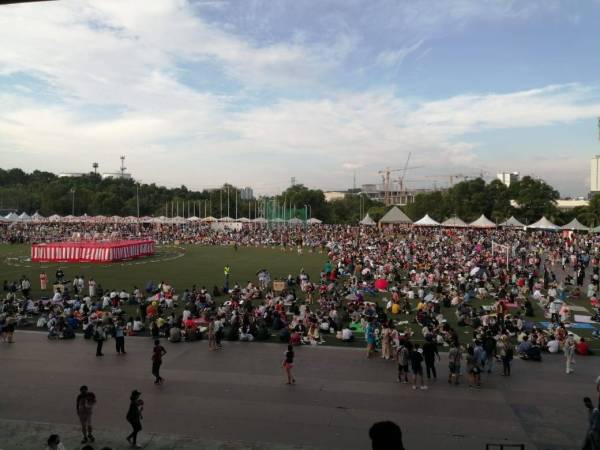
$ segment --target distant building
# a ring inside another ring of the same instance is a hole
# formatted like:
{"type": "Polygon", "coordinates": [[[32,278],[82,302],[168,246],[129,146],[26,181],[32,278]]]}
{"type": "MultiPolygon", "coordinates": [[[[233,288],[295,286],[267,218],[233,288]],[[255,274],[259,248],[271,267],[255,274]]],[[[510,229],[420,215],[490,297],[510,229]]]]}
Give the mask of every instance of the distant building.
{"type": "Polygon", "coordinates": [[[520,173],[518,172],[500,172],[502,173],[497,173],[497,178],[504,184],[508,187],[512,184],[520,180],[520,173]]]}
{"type": "Polygon", "coordinates": [[[326,191],[324,192],[325,202],[329,202],[337,200],[344,199],[348,192],[344,191],[326,191]]]}
{"type": "Polygon", "coordinates": [[[59,173],[58,176],[59,178],[70,177],[81,177],[85,175],[84,173],[59,173]]]}
{"type": "Polygon", "coordinates": [[[128,173],[114,172],[116,173],[104,173],[101,175],[102,179],[107,179],[114,178],[119,179],[117,178],[126,179],[132,179],[132,175],[128,173]]]}
{"type": "Polygon", "coordinates": [[[567,211],[577,207],[585,207],[589,206],[589,201],[581,198],[575,199],[560,199],[556,201],[556,208],[563,211],[567,211]]]}
{"type": "MultiPolygon", "coordinates": [[[[433,189],[414,189],[406,190],[392,189],[389,193],[390,205],[404,206],[413,203],[417,194],[433,192],[433,189]]],[[[385,197],[386,193],[383,186],[375,184],[363,184],[361,187],[360,194],[367,196],[370,200],[378,202],[385,203],[385,197]]]]}
{"type": "Polygon", "coordinates": [[[600,191],[600,155],[596,155],[591,158],[590,167],[590,193],[595,193],[600,191]]]}
{"type": "Polygon", "coordinates": [[[240,198],[243,200],[252,200],[254,197],[253,193],[253,189],[250,187],[245,187],[240,190],[240,198]]]}

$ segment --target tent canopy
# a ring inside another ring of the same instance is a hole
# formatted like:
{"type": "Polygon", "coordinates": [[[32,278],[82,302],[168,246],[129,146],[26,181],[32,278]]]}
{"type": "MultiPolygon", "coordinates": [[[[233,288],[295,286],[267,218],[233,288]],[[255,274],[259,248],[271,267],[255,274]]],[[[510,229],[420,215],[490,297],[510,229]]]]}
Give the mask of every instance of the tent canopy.
{"type": "Polygon", "coordinates": [[[449,218],[443,222],[442,223],[441,225],[445,227],[467,227],[467,225],[463,220],[456,216],[449,218]]]}
{"type": "Polygon", "coordinates": [[[372,219],[368,213],[367,213],[365,217],[359,222],[360,225],[371,226],[377,225],[376,224],[376,222],[372,219]]]}
{"type": "Polygon", "coordinates": [[[431,218],[427,213],[424,217],[415,222],[414,223],[415,226],[438,226],[441,224],[440,223],[431,218]]]}
{"type": "Polygon", "coordinates": [[[307,223],[312,224],[321,224],[322,222],[322,221],[316,218],[311,218],[307,220],[307,223]]]}
{"type": "Polygon", "coordinates": [[[572,220],[567,224],[561,227],[561,229],[565,230],[582,231],[588,231],[590,227],[587,227],[579,222],[575,217],[573,220],[572,220]]]}
{"type": "Polygon", "coordinates": [[[301,219],[297,218],[293,218],[289,220],[288,223],[293,224],[301,224],[304,222],[301,219]]]}
{"type": "Polygon", "coordinates": [[[513,216],[510,217],[510,218],[500,224],[499,226],[504,227],[517,227],[521,228],[526,226],[522,223],[513,216]]]}
{"type": "Polygon", "coordinates": [[[481,228],[495,228],[496,224],[490,220],[483,214],[480,217],[469,225],[470,227],[481,228]]]}
{"type": "Polygon", "coordinates": [[[560,229],[561,228],[551,222],[544,216],[536,222],[528,226],[527,228],[536,229],[547,230],[551,230],[555,231],[560,229]]]}
{"type": "Polygon", "coordinates": [[[379,221],[380,224],[408,224],[412,223],[411,219],[401,210],[397,206],[393,206],[379,221]]]}
{"type": "Polygon", "coordinates": [[[252,220],[252,222],[257,223],[266,223],[268,222],[267,219],[266,219],[262,217],[258,217],[260,218],[256,218],[252,220]]]}

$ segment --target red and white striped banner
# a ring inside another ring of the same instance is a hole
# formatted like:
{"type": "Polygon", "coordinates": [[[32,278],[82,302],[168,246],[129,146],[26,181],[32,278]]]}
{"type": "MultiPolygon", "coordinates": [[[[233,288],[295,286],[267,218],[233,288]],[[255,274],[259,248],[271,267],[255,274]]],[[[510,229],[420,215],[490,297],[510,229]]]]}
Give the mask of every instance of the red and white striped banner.
{"type": "Polygon", "coordinates": [[[99,242],[95,241],[85,242],[63,242],[39,244],[33,244],[31,251],[31,258],[33,262],[110,262],[119,261],[153,255],[154,253],[154,242],[150,240],[132,240],[130,241],[119,241],[99,242]]]}

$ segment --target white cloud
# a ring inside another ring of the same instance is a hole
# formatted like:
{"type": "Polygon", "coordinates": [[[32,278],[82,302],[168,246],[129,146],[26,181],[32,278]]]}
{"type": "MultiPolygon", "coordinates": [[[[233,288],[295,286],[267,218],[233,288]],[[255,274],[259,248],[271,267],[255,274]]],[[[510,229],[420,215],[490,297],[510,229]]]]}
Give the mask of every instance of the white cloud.
{"type": "Polygon", "coordinates": [[[402,63],[407,56],[419,49],[425,41],[421,39],[412,45],[403,47],[399,49],[395,50],[387,50],[378,54],[377,59],[377,63],[382,66],[386,67],[390,67],[398,65],[402,63]]]}

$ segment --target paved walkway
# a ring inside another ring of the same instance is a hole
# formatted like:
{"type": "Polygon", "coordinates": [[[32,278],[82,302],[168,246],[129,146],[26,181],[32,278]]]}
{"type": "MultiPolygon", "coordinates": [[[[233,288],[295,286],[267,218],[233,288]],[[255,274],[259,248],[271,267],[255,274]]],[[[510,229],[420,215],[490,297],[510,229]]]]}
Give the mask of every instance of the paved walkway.
{"type": "Polygon", "coordinates": [[[15,345],[0,344],[0,448],[4,450],[41,448],[51,429],[63,435],[68,450],[79,448],[78,421],[73,408],[80,384],[87,384],[98,397],[94,418],[99,444],[122,448],[129,427],[124,420],[130,391],[136,388],[142,391],[145,403],[144,424],[141,441],[149,449],[174,448],[224,449],[233,448],[272,449],[276,448],[369,449],[368,427],[377,420],[393,420],[402,426],[407,449],[484,449],[486,443],[525,443],[527,449],[579,449],[587,418],[580,398],[587,395],[595,398],[594,384],[598,369],[598,358],[578,359],[576,374],[565,375],[562,356],[546,357],[543,363],[514,362],[514,377],[504,378],[497,372],[485,378],[482,390],[470,390],[464,385],[456,387],[446,384],[447,365],[443,354],[440,381],[431,383],[428,391],[416,391],[395,382],[395,364],[378,358],[367,362],[362,351],[335,347],[302,347],[297,350],[296,386],[284,386],[280,365],[285,348],[279,344],[225,342],[223,351],[209,353],[206,342],[164,344],[168,352],[163,366],[164,386],[154,386],[150,371],[151,340],[144,338],[127,338],[128,355],[115,355],[113,341],[106,342],[104,358],[95,357],[95,345],[80,338],[72,341],[48,341],[43,333],[17,332],[15,345]]]}

